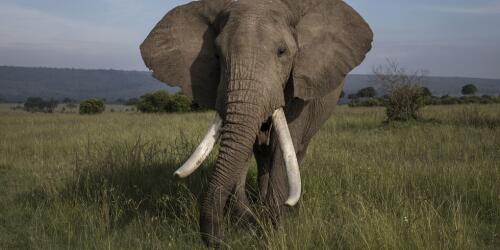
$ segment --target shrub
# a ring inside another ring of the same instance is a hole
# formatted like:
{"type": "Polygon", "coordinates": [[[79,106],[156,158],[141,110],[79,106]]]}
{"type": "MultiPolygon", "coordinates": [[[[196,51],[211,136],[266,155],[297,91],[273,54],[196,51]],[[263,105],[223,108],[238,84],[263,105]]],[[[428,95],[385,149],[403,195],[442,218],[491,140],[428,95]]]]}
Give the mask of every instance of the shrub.
{"type": "Polygon", "coordinates": [[[79,113],[82,114],[98,114],[104,112],[105,108],[105,105],[103,101],[102,100],[94,99],[87,99],[89,100],[85,100],[80,103],[79,113]]]}
{"type": "Polygon", "coordinates": [[[143,95],[136,106],[139,111],[147,113],[153,113],[174,112],[179,113],[192,111],[193,104],[190,98],[182,93],[178,93],[174,95],[170,95],[167,91],[161,90],[156,92],[143,95]]]}
{"type": "Polygon", "coordinates": [[[171,95],[167,92],[163,90],[162,90],[152,93],[148,93],[142,96],[138,104],[137,103],[137,107],[141,112],[150,113],[163,112],[167,112],[169,109],[169,105],[171,102],[171,95]]]}
{"type": "Polygon", "coordinates": [[[389,120],[400,121],[406,121],[419,118],[419,109],[425,105],[421,87],[417,85],[403,84],[404,85],[393,86],[390,92],[386,107],[387,108],[386,113],[389,120]]]}
{"type": "Polygon", "coordinates": [[[465,95],[472,95],[476,94],[477,90],[477,87],[473,84],[468,84],[464,86],[463,86],[462,90],[462,94],[465,95]]]}
{"type": "Polygon", "coordinates": [[[187,96],[179,92],[180,93],[176,93],[171,100],[172,101],[171,106],[171,112],[177,112],[181,113],[190,112],[191,110],[192,103],[191,99],[187,96]]]}
{"type": "Polygon", "coordinates": [[[389,121],[406,121],[419,118],[419,109],[425,105],[424,91],[422,85],[425,75],[424,71],[417,71],[413,73],[407,73],[405,69],[400,67],[396,62],[388,60],[388,66],[380,66],[373,70],[376,83],[380,84],[385,92],[386,103],[386,113],[389,121]]]}

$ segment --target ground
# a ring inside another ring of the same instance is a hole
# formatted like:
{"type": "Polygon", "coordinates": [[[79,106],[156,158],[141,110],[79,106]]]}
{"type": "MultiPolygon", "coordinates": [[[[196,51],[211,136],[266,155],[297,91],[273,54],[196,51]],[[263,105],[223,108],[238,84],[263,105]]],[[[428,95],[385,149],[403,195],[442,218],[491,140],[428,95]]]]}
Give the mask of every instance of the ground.
{"type": "MultiPolygon", "coordinates": [[[[240,249],[500,249],[500,105],[426,107],[422,113],[423,120],[407,123],[384,123],[385,116],[383,108],[356,108],[340,107],[333,118],[325,124],[310,146],[307,157],[301,167],[304,189],[302,200],[286,221],[274,231],[265,219],[251,226],[233,221],[226,227],[224,247],[240,249]]],[[[208,174],[216,156],[214,151],[199,172],[184,181],[176,181],[171,174],[188,157],[203,135],[213,117],[212,113],[153,115],[125,112],[121,108],[96,116],[82,116],[75,114],[31,114],[2,105],[0,111],[0,249],[192,249],[203,248],[198,232],[198,207],[200,195],[205,188],[208,174]]],[[[253,166],[248,178],[250,195],[255,195],[256,184],[255,163],[251,162],[253,166]]],[[[266,212],[257,202],[254,209],[260,213],[266,212]]]]}

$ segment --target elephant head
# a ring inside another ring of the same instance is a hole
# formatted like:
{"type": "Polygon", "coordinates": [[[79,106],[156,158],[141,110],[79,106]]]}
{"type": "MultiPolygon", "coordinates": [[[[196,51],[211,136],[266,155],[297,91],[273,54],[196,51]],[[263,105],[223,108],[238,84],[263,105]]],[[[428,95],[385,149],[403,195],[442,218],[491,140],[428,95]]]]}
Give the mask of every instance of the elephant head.
{"type": "Polygon", "coordinates": [[[300,179],[297,160],[283,110],[290,101],[297,98],[306,101],[321,98],[340,87],[346,75],[354,68],[360,64],[371,47],[373,35],[369,25],[349,6],[341,0],[208,0],[192,2],[172,10],[157,24],[141,46],[141,52],[146,65],[153,71],[153,76],[162,81],[179,87],[198,104],[216,110],[216,118],[206,137],[191,157],[176,174],[184,178],[199,166],[220,137],[220,149],[213,175],[201,207],[200,227],[206,241],[211,237],[219,238],[219,226],[228,197],[235,189],[240,178],[246,174],[244,165],[252,154],[252,149],[262,125],[272,121],[285,159],[289,186],[289,196],[286,204],[294,206],[300,197],[300,179]]]}

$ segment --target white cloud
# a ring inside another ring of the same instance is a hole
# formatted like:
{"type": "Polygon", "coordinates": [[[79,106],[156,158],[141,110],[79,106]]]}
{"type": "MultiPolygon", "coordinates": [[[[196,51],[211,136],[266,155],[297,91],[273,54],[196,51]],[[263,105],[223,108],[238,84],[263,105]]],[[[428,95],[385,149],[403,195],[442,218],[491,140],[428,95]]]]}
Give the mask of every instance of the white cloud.
{"type": "Polygon", "coordinates": [[[462,6],[435,6],[433,9],[434,11],[450,13],[467,14],[500,14],[500,2],[494,2],[496,3],[491,3],[478,5],[462,6]]]}

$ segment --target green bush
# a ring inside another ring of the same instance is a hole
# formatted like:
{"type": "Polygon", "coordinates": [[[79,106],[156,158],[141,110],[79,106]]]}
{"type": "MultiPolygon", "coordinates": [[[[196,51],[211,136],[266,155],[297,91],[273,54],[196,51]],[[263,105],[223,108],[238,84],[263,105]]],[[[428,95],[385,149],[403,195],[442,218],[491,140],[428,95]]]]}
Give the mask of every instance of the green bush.
{"type": "Polygon", "coordinates": [[[405,68],[400,67],[396,61],[388,60],[386,65],[379,66],[373,69],[375,79],[375,83],[379,84],[384,92],[384,96],[387,116],[389,121],[406,121],[419,118],[419,109],[424,106],[426,97],[430,92],[422,86],[426,75],[425,71],[421,70],[413,72],[407,72],[405,68]]]}
{"type": "Polygon", "coordinates": [[[173,112],[177,112],[182,113],[189,112],[191,111],[192,103],[191,99],[187,96],[181,93],[176,93],[173,97],[171,101],[172,101],[171,106],[171,111],[173,112]]]}
{"type": "Polygon", "coordinates": [[[162,90],[152,93],[148,93],[142,96],[138,104],[137,105],[138,110],[142,112],[149,113],[168,112],[170,108],[171,100],[171,95],[167,92],[163,90],[162,90]]]}
{"type": "Polygon", "coordinates": [[[468,84],[464,86],[463,86],[462,90],[462,94],[465,95],[474,95],[477,91],[477,87],[473,84],[468,84]]]}
{"type": "Polygon", "coordinates": [[[87,99],[89,100],[85,100],[80,103],[79,113],[82,114],[98,114],[104,112],[105,108],[105,105],[103,101],[102,100],[94,99],[87,99]]]}
{"type": "Polygon", "coordinates": [[[413,119],[417,119],[419,116],[419,109],[425,105],[424,100],[423,92],[421,86],[414,84],[400,84],[392,86],[388,95],[386,106],[386,113],[390,121],[407,121],[413,119]]]}
{"type": "Polygon", "coordinates": [[[147,113],[165,113],[163,112],[172,113],[179,113],[188,112],[192,111],[194,106],[191,99],[187,96],[181,93],[177,93],[172,95],[167,92],[162,90],[156,92],[143,95],[140,99],[136,106],[139,111],[147,113]]]}

